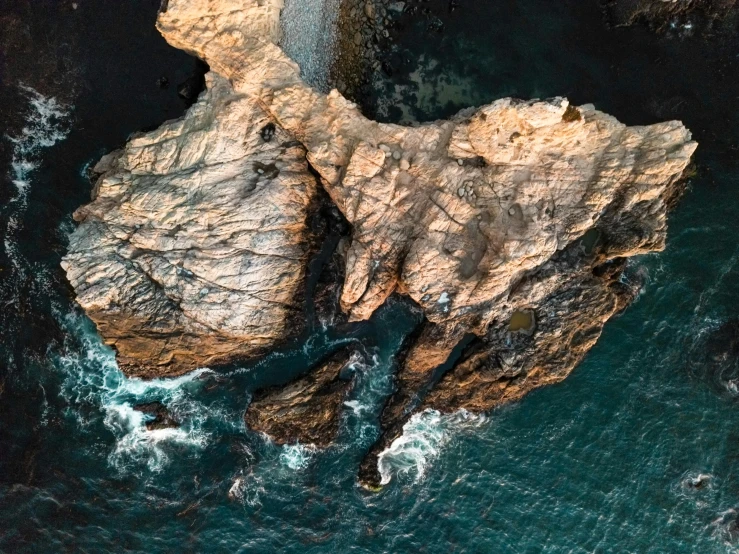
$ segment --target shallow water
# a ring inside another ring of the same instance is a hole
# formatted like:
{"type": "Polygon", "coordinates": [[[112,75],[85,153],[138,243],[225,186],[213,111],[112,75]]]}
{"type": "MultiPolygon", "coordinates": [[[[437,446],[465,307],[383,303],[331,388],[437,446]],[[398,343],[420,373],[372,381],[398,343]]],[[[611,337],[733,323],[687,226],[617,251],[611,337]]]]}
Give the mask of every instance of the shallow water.
{"type": "MultiPolygon", "coordinates": [[[[565,94],[578,103],[591,102],[629,123],[647,123],[669,117],[682,117],[700,142],[697,178],[671,219],[667,251],[633,260],[628,271],[646,283],[634,306],[608,324],[599,342],[569,379],[486,416],[422,414],[409,421],[403,438],[381,457],[381,470],[388,485],[378,494],[367,493],[354,482],[359,460],[377,434],[376,421],[383,398],[392,388],[393,355],[418,318],[404,303],[393,301],[350,337],[320,327],[308,338],[255,364],[148,382],[124,378],[88,320],[76,310],[59,264],[72,223],[71,212],[88,198],[87,166],[139,129],[152,127],[185,110],[175,90],[195,69],[192,59],[167,47],[154,30],[155,2],[79,2],[77,11],[61,1],[33,13],[34,59],[18,58],[0,86],[6,132],[2,158],[0,285],[0,552],[671,552],[731,552],[739,545],[739,435],[737,431],[737,352],[725,325],[737,315],[739,292],[739,183],[735,155],[739,142],[736,43],[732,37],[656,37],[638,29],[606,30],[594,3],[528,0],[466,3],[450,14],[443,2],[426,3],[445,28],[440,34],[429,15],[403,19],[395,55],[400,61],[392,76],[380,75],[368,111],[397,92],[384,118],[426,120],[507,94],[529,97],[565,94]],[[244,428],[243,413],[255,385],[284,380],[348,339],[365,342],[365,362],[356,364],[356,386],[347,402],[338,443],[323,453],[303,444],[281,447],[244,428]],[[181,429],[146,432],[133,403],[161,400],[183,421],[181,429]],[[63,51],[69,63],[56,78],[38,79],[31,60],[52,58],[51,52],[63,51]],[[156,86],[167,75],[170,88],[156,86]]],[[[20,2],[2,7],[27,18],[20,2]]]]}

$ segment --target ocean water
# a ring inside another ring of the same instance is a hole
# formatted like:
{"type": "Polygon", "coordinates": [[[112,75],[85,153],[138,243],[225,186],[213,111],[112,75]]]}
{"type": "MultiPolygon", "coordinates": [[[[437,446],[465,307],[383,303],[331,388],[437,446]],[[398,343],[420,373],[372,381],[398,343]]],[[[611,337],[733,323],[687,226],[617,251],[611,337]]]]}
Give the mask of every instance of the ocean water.
{"type": "Polygon", "coordinates": [[[192,59],[168,47],[153,28],[157,2],[42,2],[20,0],[0,3],[7,40],[1,48],[24,55],[0,56],[0,116],[5,128],[0,161],[0,552],[321,552],[486,552],[591,552],[718,553],[739,551],[739,351],[736,322],[739,294],[738,42],[734,35],[700,36],[679,28],[669,36],[655,36],[639,28],[611,30],[603,26],[597,2],[537,0],[462,2],[450,13],[448,2],[423,2],[427,12],[400,16],[388,55],[393,71],[378,75],[364,100],[366,112],[394,121],[429,120],[509,94],[525,97],[567,95],[576,103],[591,102],[631,125],[681,117],[699,142],[696,178],[671,218],[667,251],[632,260],[630,271],[643,275],[646,285],[633,306],[608,324],[598,344],[567,380],[486,415],[425,413],[410,419],[401,438],[380,459],[385,489],[371,494],[356,485],[355,473],[361,458],[377,434],[377,418],[384,397],[392,390],[393,357],[419,317],[407,304],[394,299],[369,322],[345,334],[318,325],[311,334],[256,363],[217,370],[204,369],[176,379],[143,382],[124,378],[90,322],[75,306],[59,263],[73,225],[71,213],[89,197],[88,166],[104,153],[123,144],[129,134],[182,114],[187,104],[177,96],[178,85],[199,71],[192,59]],[[281,447],[244,428],[243,414],[256,385],[287,380],[326,352],[350,341],[362,344],[363,358],[355,364],[356,384],[345,406],[338,442],[326,451],[299,444],[281,447]],[[167,405],[183,422],[179,429],[148,432],[133,404],[157,400],[167,405]]]}

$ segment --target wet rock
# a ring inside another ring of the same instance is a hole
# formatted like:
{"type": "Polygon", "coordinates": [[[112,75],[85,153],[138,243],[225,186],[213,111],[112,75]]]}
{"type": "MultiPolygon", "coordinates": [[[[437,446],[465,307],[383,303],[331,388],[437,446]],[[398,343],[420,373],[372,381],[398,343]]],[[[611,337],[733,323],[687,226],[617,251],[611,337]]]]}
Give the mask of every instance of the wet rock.
{"type": "Polygon", "coordinates": [[[375,8],[374,4],[372,0],[368,0],[367,2],[366,0],[364,7],[365,15],[366,15],[368,19],[373,20],[375,19],[375,8]]]}
{"type": "Polygon", "coordinates": [[[606,19],[610,25],[617,26],[643,24],[656,31],[662,32],[666,31],[689,32],[698,24],[705,29],[712,27],[713,23],[737,14],[738,0],[604,0],[603,6],[606,19]]]}
{"type": "Polygon", "coordinates": [[[190,77],[182,83],[178,85],[177,89],[178,95],[184,99],[189,101],[193,101],[198,95],[202,87],[198,79],[194,77],[190,77]]]}
{"type": "Polygon", "coordinates": [[[251,403],[246,411],[245,418],[247,426],[253,430],[267,434],[277,444],[297,443],[310,444],[320,447],[329,446],[338,435],[341,409],[352,384],[347,368],[355,358],[356,346],[350,346],[337,352],[310,370],[308,374],[286,385],[255,392],[251,403]]]}
{"type": "Polygon", "coordinates": [[[150,431],[168,428],[176,428],[180,426],[180,422],[174,417],[170,413],[166,406],[158,401],[154,402],[134,405],[133,409],[153,417],[153,419],[146,421],[146,428],[150,431]]]}
{"type": "Polygon", "coordinates": [[[690,337],[689,342],[685,349],[687,356],[686,364],[689,371],[699,379],[704,382],[719,395],[734,398],[739,396],[739,318],[732,318],[713,329],[694,337],[690,337]]]}

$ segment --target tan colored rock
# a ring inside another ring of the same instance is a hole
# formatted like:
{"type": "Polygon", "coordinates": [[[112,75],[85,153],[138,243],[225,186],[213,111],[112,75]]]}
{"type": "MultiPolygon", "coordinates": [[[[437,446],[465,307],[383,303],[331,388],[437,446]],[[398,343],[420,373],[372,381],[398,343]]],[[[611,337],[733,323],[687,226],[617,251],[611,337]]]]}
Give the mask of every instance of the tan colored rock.
{"type": "Polygon", "coordinates": [[[265,108],[308,149],[308,159],[324,180],[324,186],[354,228],[342,300],[353,319],[366,319],[398,287],[421,305],[432,322],[474,318],[471,328],[482,333],[493,316],[489,308],[526,272],[538,266],[596,224],[604,209],[618,199],[625,210],[644,202],[645,224],[654,231],[644,245],[635,245],[634,253],[663,247],[666,210],[659,205],[661,192],[681,176],[696,146],[682,123],[670,122],[644,127],[628,127],[588,105],[578,109],[579,117],[564,117],[570,104],[562,98],[544,102],[523,102],[507,99],[458,115],[453,121],[408,127],[371,122],[335,90],[325,97],[299,80],[299,69],[273,43],[269,32],[257,37],[248,18],[255,8],[276,16],[279,2],[222,0],[214,3],[202,1],[170,2],[168,11],[160,15],[159,27],[168,42],[194,52],[231,79],[239,92],[260,97],[265,108]],[[408,170],[401,169],[397,159],[384,155],[387,148],[412,164],[408,170]],[[471,193],[462,197],[456,193],[463,184],[471,193]]]}
{"type": "MultiPolygon", "coordinates": [[[[667,204],[696,146],[682,123],[670,122],[644,127],[628,127],[590,106],[572,107],[564,98],[535,103],[503,99],[477,110],[466,110],[451,120],[411,128],[370,122],[335,90],[325,97],[300,82],[297,69],[264,34],[262,42],[239,29],[242,18],[215,14],[210,18],[184,21],[171,9],[160,17],[160,29],[169,41],[195,52],[233,81],[237,91],[258,97],[281,125],[307,147],[310,164],[321,174],[324,186],[353,227],[352,243],[347,254],[342,304],[352,319],[366,319],[394,290],[407,294],[420,304],[430,323],[410,350],[398,374],[398,391],[389,401],[382,418],[386,444],[412,411],[415,393],[431,383],[432,371],[445,360],[465,333],[473,332],[489,341],[473,358],[468,353],[428,396],[426,406],[487,410],[534,387],[564,378],[599,334],[603,324],[625,301],[612,300],[610,282],[592,278],[592,268],[609,260],[664,248],[667,204]],[[502,385],[492,378],[496,394],[477,384],[478,359],[497,355],[488,334],[504,333],[522,283],[531,288],[522,302],[536,313],[540,328],[531,338],[541,355],[508,359],[527,385],[502,385]],[[544,277],[552,264],[560,264],[561,252],[574,249],[586,232],[597,227],[609,235],[598,251],[598,261],[574,262],[571,279],[544,277]],[[551,303],[562,327],[547,335],[548,318],[538,312],[551,303]],[[580,336],[583,329],[594,329],[569,350],[565,336],[580,336]],[[559,349],[573,353],[557,363],[559,349]]],[[[225,0],[218,6],[200,4],[205,9],[229,15],[232,4],[225,0]]]]}
{"type": "Polygon", "coordinates": [[[63,264],[81,306],[96,323],[104,339],[116,349],[121,368],[131,375],[156,376],[182,373],[199,367],[259,354],[299,328],[308,246],[306,220],[316,189],[315,179],[308,172],[304,149],[273,124],[254,100],[236,95],[227,81],[213,72],[207,76],[208,92],[179,120],[168,122],[156,131],[133,138],[124,150],[105,157],[95,170],[103,172],[96,185],[94,201],[74,213],[80,225],[72,236],[63,264]]]}
{"type": "Polygon", "coordinates": [[[284,386],[271,387],[264,390],[256,391],[245,415],[246,424],[252,429],[266,434],[279,444],[298,443],[326,447],[332,443],[338,434],[342,406],[352,385],[352,381],[342,375],[342,370],[360,359],[353,345],[340,350],[318,364],[306,375],[284,386]]]}

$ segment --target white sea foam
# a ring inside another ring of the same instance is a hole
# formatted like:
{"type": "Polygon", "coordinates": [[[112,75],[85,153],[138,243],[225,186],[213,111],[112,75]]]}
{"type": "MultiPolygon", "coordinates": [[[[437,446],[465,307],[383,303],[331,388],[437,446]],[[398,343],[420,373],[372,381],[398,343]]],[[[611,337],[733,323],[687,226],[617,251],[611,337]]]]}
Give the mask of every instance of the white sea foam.
{"type": "Polygon", "coordinates": [[[316,447],[312,445],[303,445],[298,443],[293,445],[286,445],[282,447],[282,451],[279,458],[281,463],[291,469],[296,471],[305,469],[309,464],[311,460],[317,451],[316,447]]]}
{"type": "Polygon", "coordinates": [[[371,406],[362,403],[358,400],[344,401],[344,406],[350,408],[355,415],[360,416],[364,413],[371,411],[371,406]]]}
{"type": "Polygon", "coordinates": [[[232,500],[237,501],[246,506],[254,507],[261,505],[261,495],[265,493],[265,489],[261,478],[250,472],[246,475],[241,474],[233,480],[232,484],[228,492],[228,497],[232,500]]]}
{"type": "Polygon", "coordinates": [[[719,513],[716,518],[710,523],[711,534],[716,540],[724,544],[727,548],[727,552],[737,552],[736,543],[739,536],[739,514],[736,509],[730,508],[719,513]]]}
{"type": "Polygon", "coordinates": [[[116,436],[116,443],[109,456],[109,464],[121,471],[134,470],[142,465],[155,472],[164,468],[168,461],[166,445],[183,445],[194,448],[204,448],[212,436],[205,426],[208,419],[232,422],[238,428],[243,424],[240,417],[216,406],[206,406],[192,397],[188,390],[204,375],[211,372],[207,369],[200,369],[177,378],[145,380],[127,377],[118,369],[113,351],[105,346],[86,318],[77,314],[68,314],[60,320],[68,333],[78,341],[79,345],[67,344],[56,360],[58,366],[66,375],[59,394],[70,404],[69,413],[75,417],[83,430],[99,420],[101,412],[103,423],[116,436]],[[148,415],[134,409],[135,404],[157,400],[163,403],[181,422],[180,427],[148,431],[145,425],[148,415]]]}
{"type": "Polygon", "coordinates": [[[18,249],[16,236],[22,225],[22,219],[28,203],[28,197],[32,182],[33,174],[39,167],[41,152],[62,140],[68,135],[70,109],[60,103],[53,97],[47,97],[30,87],[21,84],[20,88],[28,99],[28,108],[24,126],[19,135],[5,137],[13,143],[13,152],[10,177],[16,188],[15,194],[8,202],[3,210],[5,217],[5,227],[4,247],[16,273],[24,273],[24,263],[18,249]]]}
{"type": "Polygon", "coordinates": [[[388,359],[381,359],[377,351],[371,354],[354,358],[350,361],[354,374],[354,384],[351,398],[345,401],[343,405],[348,409],[342,412],[341,428],[340,437],[349,440],[346,444],[342,443],[340,447],[345,448],[361,446],[366,447],[376,439],[376,425],[374,415],[381,405],[386,395],[392,391],[393,379],[390,369],[391,363],[388,359]]]}
{"type": "Polygon", "coordinates": [[[381,484],[385,485],[390,482],[393,476],[408,475],[414,475],[414,482],[418,482],[423,479],[429,466],[432,462],[455,435],[465,428],[476,427],[487,420],[485,416],[471,414],[464,409],[452,414],[444,415],[435,410],[426,410],[420,413],[413,415],[403,428],[403,434],[392,443],[390,447],[383,451],[378,458],[378,466],[381,476],[381,484]]]}

